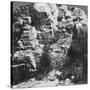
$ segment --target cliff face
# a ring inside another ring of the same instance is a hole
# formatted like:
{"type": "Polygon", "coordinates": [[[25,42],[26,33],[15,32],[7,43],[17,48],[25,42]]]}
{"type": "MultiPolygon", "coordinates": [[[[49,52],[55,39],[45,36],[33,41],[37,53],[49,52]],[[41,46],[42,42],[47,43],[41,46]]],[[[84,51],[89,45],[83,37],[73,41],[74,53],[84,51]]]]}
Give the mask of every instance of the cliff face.
{"type": "Polygon", "coordinates": [[[76,7],[63,5],[49,4],[35,3],[32,3],[18,7],[14,13],[13,14],[13,31],[14,35],[13,40],[13,54],[12,52],[13,58],[13,64],[24,63],[29,66],[31,72],[32,70],[36,72],[38,68],[42,66],[43,68],[52,69],[58,69],[58,70],[67,62],[66,59],[68,52],[68,50],[71,46],[72,40],[79,36],[80,38],[83,34],[83,37],[87,31],[87,16],[84,11],[76,7]],[[46,56],[46,57],[44,56],[45,54],[46,56]]]}

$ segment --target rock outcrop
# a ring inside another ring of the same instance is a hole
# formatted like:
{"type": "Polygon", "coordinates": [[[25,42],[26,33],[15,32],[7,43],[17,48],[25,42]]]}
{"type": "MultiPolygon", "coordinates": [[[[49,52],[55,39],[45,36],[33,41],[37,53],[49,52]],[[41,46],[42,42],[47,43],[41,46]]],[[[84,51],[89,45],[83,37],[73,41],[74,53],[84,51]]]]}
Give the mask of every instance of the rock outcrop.
{"type": "MultiPolygon", "coordinates": [[[[49,54],[47,55],[50,61],[49,66],[51,66],[47,68],[54,69],[60,69],[65,63],[66,57],[69,49],[71,45],[72,39],[74,35],[80,35],[82,31],[84,33],[85,33],[87,29],[87,16],[84,11],[76,7],[69,6],[65,5],[59,5],[61,6],[54,4],[30,3],[30,4],[22,6],[17,8],[13,15],[13,30],[14,36],[13,40],[14,44],[13,43],[14,48],[13,55],[13,62],[16,61],[24,62],[26,64],[30,66],[30,68],[32,68],[36,70],[39,66],[41,61],[42,61],[42,64],[45,65],[45,59],[41,60],[44,54],[45,53],[49,54]]],[[[46,68],[48,67],[46,66],[45,66],[46,68]]]]}

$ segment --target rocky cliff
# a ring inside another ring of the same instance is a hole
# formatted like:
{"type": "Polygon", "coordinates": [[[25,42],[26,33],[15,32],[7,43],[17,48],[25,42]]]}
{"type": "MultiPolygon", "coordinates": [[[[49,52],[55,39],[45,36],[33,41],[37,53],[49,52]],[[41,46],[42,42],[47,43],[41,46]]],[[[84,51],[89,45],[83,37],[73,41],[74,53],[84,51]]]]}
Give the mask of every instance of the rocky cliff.
{"type": "Polygon", "coordinates": [[[19,63],[23,63],[27,65],[29,67],[29,71],[33,72],[36,71],[41,70],[41,66],[42,67],[42,71],[45,70],[60,70],[68,61],[67,56],[68,58],[68,50],[71,48],[73,40],[77,39],[75,38],[80,38],[78,39],[85,37],[87,30],[87,16],[85,12],[79,8],[73,6],[61,5],[53,4],[35,3],[30,3],[30,4],[19,6],[21,7],[16,8],[15,12],[13,14],[13,25],[12,23],[13,29],[12,28],[13,36],[13,41],[12,54],[13,58],[12,61],[13,65],[15,65],[19,63]]]}

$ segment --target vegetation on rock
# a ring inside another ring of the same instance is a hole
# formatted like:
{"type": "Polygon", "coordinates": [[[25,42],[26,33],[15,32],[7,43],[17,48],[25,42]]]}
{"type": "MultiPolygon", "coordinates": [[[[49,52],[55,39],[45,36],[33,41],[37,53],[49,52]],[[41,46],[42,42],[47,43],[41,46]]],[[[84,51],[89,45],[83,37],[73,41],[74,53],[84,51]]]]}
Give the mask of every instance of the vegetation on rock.
{"type": "Polygon", "coordinates": [[[49,81],[50,73],[53,73],[53,79],[50,80],[54,80],[56,78],[57,78],[61,81],[62,80],[70,81],[66,78],[76,77],[71,81],[74,83],[75,79],[76,81],[75,83],[82,80],[85,83],[87,82],[86,78],[84,80],[83,77],[88,77],[84,73],[87,73],[87,30],[88,26],[87,21],[87,16],[85,12],[79,8],[73,6],[61,5],[53,4],[35,3],[31,3],[27,5],[23,5],[17,8],[15,12],[13,14],[13,19],[12,30],[13,34],[12,41],[13,42],[12,47],[12,65],[15,65],[24,63],[28,69],[29,73],[30,73],[34,72],[35,76],[37,74],[38,76],[34,78],[46,79],[46,77],[49,81]],[[61,74],[60,75],[56,74],[56,71],[63,73],[61,74]],[[80,80],[76,80],[77,78],[82,79],[80,80]]]}

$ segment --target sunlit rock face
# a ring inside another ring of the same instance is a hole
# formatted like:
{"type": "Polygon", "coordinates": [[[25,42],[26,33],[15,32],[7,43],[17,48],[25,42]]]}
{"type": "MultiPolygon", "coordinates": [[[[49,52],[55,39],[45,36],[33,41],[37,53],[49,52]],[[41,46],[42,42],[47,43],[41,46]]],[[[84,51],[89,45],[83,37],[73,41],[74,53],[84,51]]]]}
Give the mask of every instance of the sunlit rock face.
{"type": "Polygon", "coordinates": [[[76,31],[78,33],[76,34],[83,32],[83,33],[86,32],[87,24],[87,17],[84,11],[78,8],[70,6],[64,5],[51,4],[37,3],[29,3],[31,4],[24,5],[17,8],[13,15],[13,24],[14,40],[14,47],[15,47],[13,52],[14,60],[19,60],[20,62],[24,62],[30,65],[35,69],[37,69],[40,64],[40,61],[45,62],[45,59],[49,58],[50,62],[50,68],[55,69],[60,69],[65,62],[65,59],[67,55],[68,51],[69,47],[70,48],[73,36],[76,31]],[[45,52],[46,53],[47,53],[48,58],[42,59],[42,58],[45,52]],[[76,27],[76,30],[74,30],[74,27],[76,27]],[[81,28],[84,27],[85,29],[81,28]],[[23,52],[23,56],[22,54],[23,52]]]}

